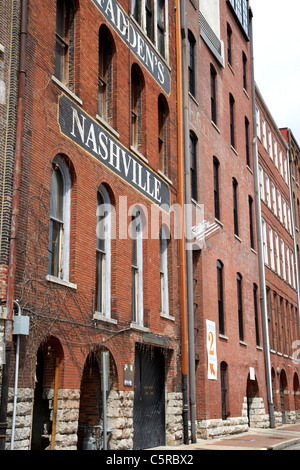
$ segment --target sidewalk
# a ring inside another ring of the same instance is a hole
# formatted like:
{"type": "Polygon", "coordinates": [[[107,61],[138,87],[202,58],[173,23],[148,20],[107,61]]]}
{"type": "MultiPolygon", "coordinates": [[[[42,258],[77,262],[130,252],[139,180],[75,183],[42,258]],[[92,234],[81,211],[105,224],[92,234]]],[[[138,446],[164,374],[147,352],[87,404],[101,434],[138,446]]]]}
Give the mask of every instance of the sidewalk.
{"type": "Polygon", "coordinates": [[[247,432],[226,437],[209,440],[198,440],[196,444],[183,445],[174,449],[182,451],[211,450],[280,450],[293,444],[300,443],[300,423],[298,420],[295,424],[284,425],[275,429],[251,429],[247,432]]]}

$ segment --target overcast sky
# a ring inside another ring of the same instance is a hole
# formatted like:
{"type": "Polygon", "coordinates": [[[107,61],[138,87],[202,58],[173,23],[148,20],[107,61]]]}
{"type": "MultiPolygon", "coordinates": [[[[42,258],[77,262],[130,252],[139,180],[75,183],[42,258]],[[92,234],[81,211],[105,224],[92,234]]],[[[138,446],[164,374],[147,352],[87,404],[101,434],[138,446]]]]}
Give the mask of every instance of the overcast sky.
{"type": "Polygon", "coordinates": [[[290,127],[300,147],[300,0],[258,0],[249,0],[253,11],[254,56],[255,78],[256,83],[278,127],[290,127]]]}

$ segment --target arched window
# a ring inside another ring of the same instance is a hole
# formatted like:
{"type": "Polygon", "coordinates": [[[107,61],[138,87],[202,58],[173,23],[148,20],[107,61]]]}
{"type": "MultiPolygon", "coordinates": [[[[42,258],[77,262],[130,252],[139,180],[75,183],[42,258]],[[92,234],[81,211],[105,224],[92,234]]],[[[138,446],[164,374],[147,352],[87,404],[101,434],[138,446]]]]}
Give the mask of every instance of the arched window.
{"type": "Polygon", "coordinates": [[[131,144],[134,149],[141,151],[142,143],[142,88],[143,90],[142,82],[138,68],[135,66],[133,66],[131,76],[131,125],[132,123],[131,132],[131,144]]]}
{"type": "Polygon", "coordinates": [[[99,65],[98,88],[98,113],[107,123],[112,124],[113,116],[113,54],[114,50],[111,37],[106,27],[102,25],[99,32],[99,65]]]}
{"type": "Polygon", "coordinates": [[[143,242],[143,214],[139,208],[135,207],[133,211],[131,226],[132,248],[132,322],[141,326],[143,325],[143,242]]]}
{"type": "Polygon", "coordinates": [[[244,334],[243,315],[243,307],[242,288],[242,277],[239,272],[238,274],[237,272],[237,290],[238,310],[238,317],[239,333],[239,337],[240,341],[244,341],[244,334]]]}
{"type": "Polygon", "coordinates": [[[71,182],[71,180],[68,168],[62,157],[58,156],[54,159],[52,167],[51,188],[50,217],[49,244],[48,249],[48,274],[62,280],[69,281],[69,260],[70,216],[71,182]]]}
{"type": "Polygon", "coordinates": [[[191,191],[191,198],[195,200],[196,202],[198,199],[198,186],[197,177],[198,179],[197,170],[197,138],[193,132],[190,132],[189,146],[190,154],[190,169],[191,191]]]}
{"type": "Polygon", "coordinates": [[[159,156],[159,169],[164,175],[168,176],[168,168],[167,145],[167,120],[168,112],[166,104],[163,98],[160,95],[158,102],[158,134],[159,156]]]}
{"type": "Polygon", "coordinates": [[[195,67],[195,48],[196,42],[194,37],[190,30],[189,32],[188,30],[188,69],[189,87],[189,91],[194,97],[196,92],[195,87],[195,76],[196,72],[195,67]]]}
{"type": "Polygon", "coordinates": [[[74,84],[74,40],[75,36],[74,27],[75,12],[74,5],[72,0],[57,0],[56,5],[56,42],[55,65],[55,77],[65,85],[72,89],[74,84]]]}
{"type": "Polygon", "coordinates": [[[95,306],[96,312],[105,317],[110,318],[111,314],[111,266],[111,202],[108,192],[102,184],[98,190],[97,199],[97,219],[96,242],[96,304],[95,306]]]}
{"type": "Polygon", "coordinates": [[[160,310],[161,314],[169,316],[169,304],[168,283],[168,241],[169,237],[168,232],[164,226],[162,226],[160,232],[160,310]]]}

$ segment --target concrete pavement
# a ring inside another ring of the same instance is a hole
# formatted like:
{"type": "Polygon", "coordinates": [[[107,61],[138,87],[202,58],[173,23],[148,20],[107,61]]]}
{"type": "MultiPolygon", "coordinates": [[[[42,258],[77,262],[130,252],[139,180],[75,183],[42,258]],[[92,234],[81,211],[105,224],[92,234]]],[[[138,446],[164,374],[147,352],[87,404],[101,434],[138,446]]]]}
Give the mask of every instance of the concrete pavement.
{"type": "MultiPolygon", "coordinates": [[[[300,443],[300,421],[298,421],[294,424],[282,425],[283,426],[273,429],[257,429],[250,428],[248,432],[210,440],[198,440],[196,444],[182,445],[182,446],[171,448],[175,451],[186,452],[200,450],[280,450],[296,443],[300,443]]],[[[165,450],[172,449],[169,447],[164,447],[165,450]]]]}

